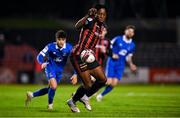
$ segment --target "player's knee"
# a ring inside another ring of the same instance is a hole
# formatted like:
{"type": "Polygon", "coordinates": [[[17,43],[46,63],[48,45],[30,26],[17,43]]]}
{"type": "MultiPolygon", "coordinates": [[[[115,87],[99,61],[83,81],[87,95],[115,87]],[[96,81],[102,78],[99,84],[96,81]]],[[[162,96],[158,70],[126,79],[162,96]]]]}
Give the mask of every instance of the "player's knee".
{"type": "Polygon", "coordinates": [[[52,83],[51,82],[50,87],[55,90],[56,88],[57,90],[57,83],[52,83]]]}
{"type": "Polygon", "coordinates": [[[112,83],[111,83],[107,84],[106,85],[114,86],[113,85],[112,83]]]}
{"type": "Polygon", "coordinates": [[[51,78],[49,82],[50,88],[51,88],[55,90],[57,87],[57,83],[55,79],[53,77],[52,80],[51,78]]]}
{"type": "Polygon", "coordinates": [[[111,85],[112,83],[112,79],[110,77],[108,80],[107,78],[106,85],[111,85]]]}
{"type": "Polygon", "coordinates": [[[118,84],[112,83],[111,86],[114,87],[118,84]]]}
{"type": "Polygon", "coordinates": [[[57,90],[57,85],[52,85],[51,88],[55,90],[56,88],[57,90]]]}
{"type": "Polygon", "coordinates": [[[113,81],[111,85],[112,86],[114,87],[117,86],[118,82],[119,81],[113,81]]]}
{"type": "Polygon", "coordinates": [[[92,82],[91,82],[84,84],[84,88],[89,89],[92,87],[92,82]]]}

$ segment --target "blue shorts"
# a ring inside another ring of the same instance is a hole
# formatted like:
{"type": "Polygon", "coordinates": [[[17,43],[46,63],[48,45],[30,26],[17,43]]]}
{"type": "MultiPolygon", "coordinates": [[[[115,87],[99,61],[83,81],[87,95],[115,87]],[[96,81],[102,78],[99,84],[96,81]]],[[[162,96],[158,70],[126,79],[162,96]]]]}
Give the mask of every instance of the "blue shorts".
{"type": "Polygon", "coordinates": [[[112,60],[114,59],[108,58],[106,65],[105,73],[108,79],[109,78],[118,78],[116,79],[121,80],[122,76],[123,76],[124,68],[125,67],[122,67],[115,62],[117,61],[112,60]]]}
{"type": "Polygon", "coordinates": [[[53,68],[51,66],[47,66],[45,69],[45,73],[47,77],[48,80],[52,79],[50,78],[55,78],[57,82],[58,83],[59,83],[62,77],[62,72],[58,72],[53,68]]]}

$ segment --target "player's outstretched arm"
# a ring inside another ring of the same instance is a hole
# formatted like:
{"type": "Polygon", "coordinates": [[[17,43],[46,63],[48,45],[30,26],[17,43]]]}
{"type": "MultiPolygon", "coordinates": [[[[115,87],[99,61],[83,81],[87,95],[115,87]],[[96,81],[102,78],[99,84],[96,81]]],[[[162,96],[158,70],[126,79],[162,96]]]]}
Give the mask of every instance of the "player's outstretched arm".
{"type": "Polygon", "coordinates": [[[46,62],[45,62],[41,64],[41,69],[47,68],[46,67],[48,63],[46,62]]]}
{"type": "Polygon", "coordinates": [[[45,58],[42,54],[38,54],[37,59],[38,63],[41,64],[41,69],[44,69],[47,65],[48,63],[46,61],[46,55],[45,58]]]}
{"type": "Polygon", "coordinates": [[[85,16],[78,21],[75,25],[76,30],[77,29],[80,29],[84,24],[88,16],[87,14],[86,16],[85,16]]]}
{"type": "Polygon", "coordinates": [[[48,58],[47,55],[49,51],[49,49],[47,45],[41,52],[40,50],[40,52],[37,56],[37,60],[40,65],[41,63],[41,68],[44,69],[47,65],[48,63],[47,62],[48,58]]]}
{"type": "Polygon", "coordinates": [[[132,55],[128,55],[130,56],[127,56],[126,60],[129,65],[129,66],[131,70],[132,71],[136,71],[137,70],[137,66],[133,63],[132,59],[132,55]]]}

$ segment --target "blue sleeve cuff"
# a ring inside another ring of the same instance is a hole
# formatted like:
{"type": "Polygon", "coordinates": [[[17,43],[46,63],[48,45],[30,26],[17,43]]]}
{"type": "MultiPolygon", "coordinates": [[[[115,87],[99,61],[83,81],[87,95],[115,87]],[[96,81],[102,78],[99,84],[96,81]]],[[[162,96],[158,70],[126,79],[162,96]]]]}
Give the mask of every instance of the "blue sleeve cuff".
{"type": "Polygon", "coordinates": [[[38,63],[41,64],[44,62],[44,58],[42,54],[38,54],[37,59],[38,63]]]}

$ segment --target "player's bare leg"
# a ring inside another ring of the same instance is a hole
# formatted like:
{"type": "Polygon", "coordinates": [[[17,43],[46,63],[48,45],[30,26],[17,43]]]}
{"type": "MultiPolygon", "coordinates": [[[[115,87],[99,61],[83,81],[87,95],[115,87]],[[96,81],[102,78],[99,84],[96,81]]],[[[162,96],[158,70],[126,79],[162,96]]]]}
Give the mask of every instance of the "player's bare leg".
{"type": "Polygon", "coordinates": [[[108,78],[107,84],[108,84],[102,93],[98,94],[96,98],[96,99],[98,102],[102,101],[104,95],[105,95],[111,91],[112,91],[113,88],[118,84],[119,80],[116,78],[108,78]]]}
{"type": "MultiPolygon", "coordinates": [[[[103,98],[103,97],[102,93],[101,93],[97,95],[96,98],[97,102],[101,102],[103,98]]],[[[112,78],[108,78],[106,84],[108,86],[110,86],[112,83],[112,78]]]]}
{"type": "Polygon", "coordinates": [[[96,78],[96,80],[93,84],[91,88],[87,91],[86,95],[89,97],[93,95],[95,93],[102,87],[104,86],[107,80],[103,71],[101,67],[102,66],[99,66],[91,70],[90,71],[91,75],[96,78]]]}
{"type": "MultiPolygon", "coordinates": [[[[79,99],[82,98],[85,94],[88,88],[89,89],[92,85],[91,79],[88,69],[87,71],[81,72],[78,73],[83,83],[84,84],[80,86],[75,93],[72,98],[67,101],[68,106],[70,107],[72,112],[80,112],[80,111],[76,106],[76,102],[81,100],[79,99]]],[[[81,101],[86,106],[84,107],[88,109],[89,108],[87,107],[91,105],[88,105],[86,104],[89,102],[81,101]]],[[[90,106],[90,110],[91,110],[91,107],[90,106]]]]}

